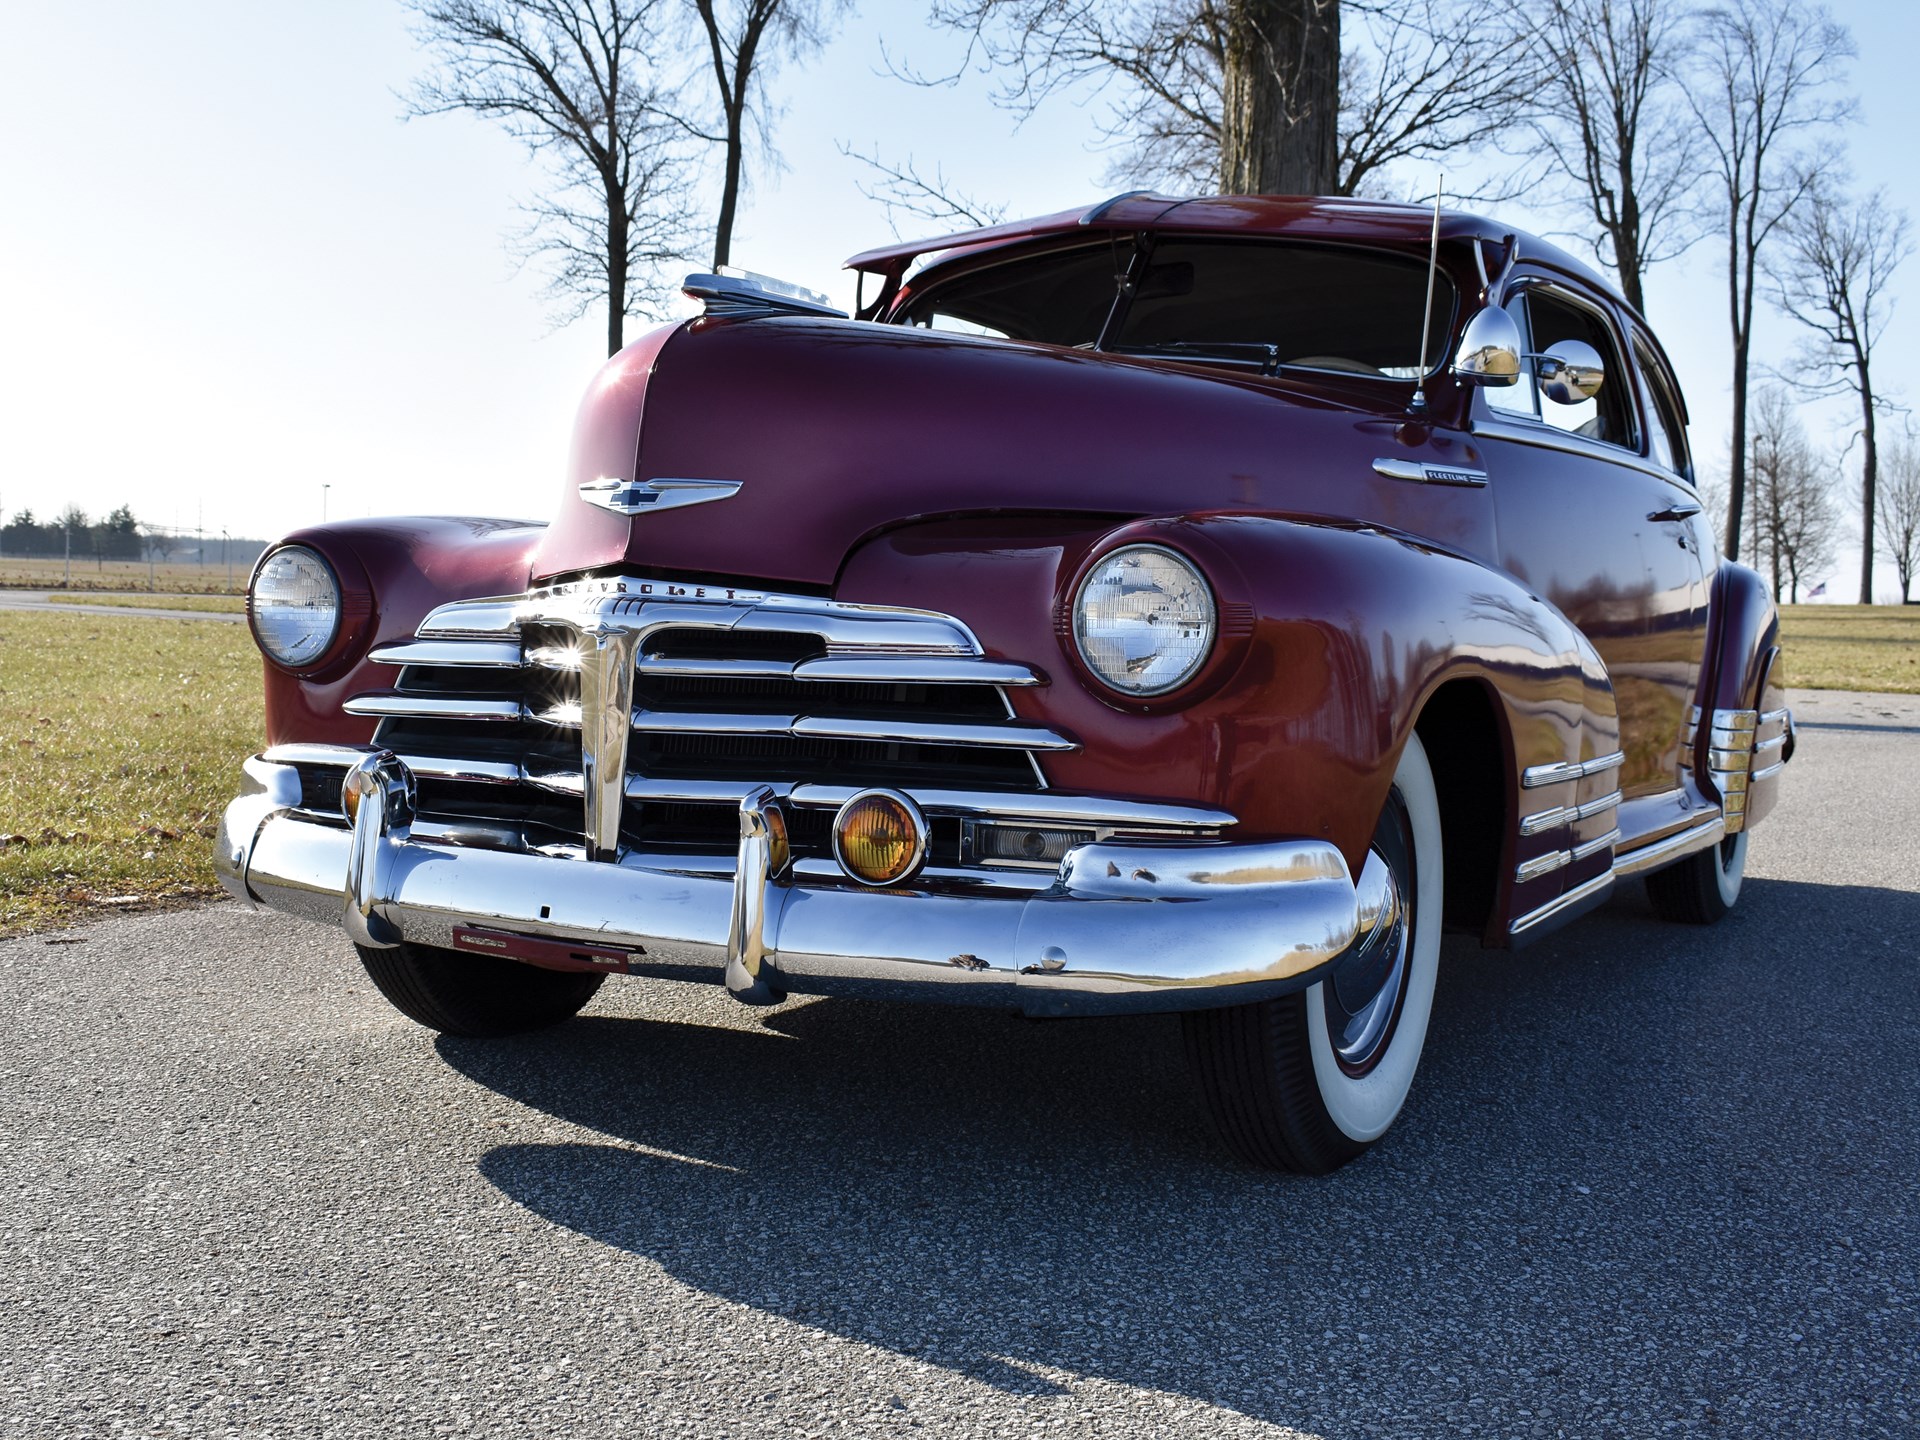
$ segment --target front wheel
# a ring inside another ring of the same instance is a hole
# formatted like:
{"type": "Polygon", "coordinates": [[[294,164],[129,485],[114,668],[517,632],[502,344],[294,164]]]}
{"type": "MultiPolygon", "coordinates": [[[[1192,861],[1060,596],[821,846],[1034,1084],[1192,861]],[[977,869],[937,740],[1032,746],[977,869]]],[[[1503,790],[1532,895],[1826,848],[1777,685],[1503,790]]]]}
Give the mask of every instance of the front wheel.
{"type": "Polygon", "coordinates": [[[1389,902],[1376,925],[1333,962],[1325,978],[1301,992],[1247,1005],[1187,1013],[1183,1018],[1189,1066],[1222,1142],[1241,1159],[1258,1166],[1309,1174],[1328,1174],[1368,1149],[1396,1118],[1409,1092],[1424,1044],[1437,973],[1444,882],[1440,814],[1430,767],[1418,736],[1412,736],[1403,752],[1369,850],[1365,871],[1384,871],[1389,902]]]}
{"type": "Polygon", "coordinates": [[[500,1036],[546,1027],[570,1018],[594,996],[604,977],[597,973],[547,970],[498,957],[404,943],[392,948],[356,947],[365,971],[386,999],[409,1018],[440,1033],[470,1037],[500,1036]]]}
{"type": "Polygon", "coordinates": [[[1749,834],[1744,830],[1646,877],[1646,890],[1655,913],[1666,921],[1700,925],[1716,923],[1730,911],[1741,889],[1749,834]]]}

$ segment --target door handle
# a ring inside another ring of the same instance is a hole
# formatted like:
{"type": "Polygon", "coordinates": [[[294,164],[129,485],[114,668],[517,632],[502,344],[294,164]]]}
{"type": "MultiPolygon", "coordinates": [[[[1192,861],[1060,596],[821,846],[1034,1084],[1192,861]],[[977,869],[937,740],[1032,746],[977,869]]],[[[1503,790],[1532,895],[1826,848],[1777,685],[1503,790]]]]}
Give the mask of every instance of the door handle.
{"type": "Polygon", "coordinates": [[[1649,513],[1647,519],[1653,522],[1675,522],[1684,520],[1701,513],[1702,507],[1698,503],[1681,502],[1660,510],[1649,513]]]}

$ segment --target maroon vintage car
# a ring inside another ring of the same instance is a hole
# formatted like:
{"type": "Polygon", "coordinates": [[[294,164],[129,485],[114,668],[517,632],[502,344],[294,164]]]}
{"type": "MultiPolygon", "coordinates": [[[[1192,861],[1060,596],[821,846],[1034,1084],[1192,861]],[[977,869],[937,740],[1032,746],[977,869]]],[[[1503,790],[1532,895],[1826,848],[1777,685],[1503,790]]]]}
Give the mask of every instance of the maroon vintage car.
{"type": "Polygon", "coordinates": [[[1654,335],[1608,283],[1551,245],[1472,216],[1353,201],[1128,195],[1082,211],[860,254],[858,315],[758,277],[692,277],[704,316],[651,333],[610,360],[586,392],[555,520],[392,519],[303,529],[266,554],[251,583],[249,618],[266,659],[268,735],[218,839],[223,880],[242,901],[344,926],[377,986],[408,1016],[444,1032],[493,1035],[564,1020],[612,973],[719,979],[749,1004],[800,992],[944,1000],[1049,1016],[1181,1011],[1197,1084],[1226,1144],[1252,1163],[1323,1172],[1382,1135],[1406,1098],[1425,1038],[1443,924],[1515,948],[1604,901],[1617,878],[1644,873],[1654,907],[1673,920],[1712,922],[1738,895],[1748,828],[1769,811],[1794,733],[1780,690],[1775,613],[1757,576],[1719,558],[1692,479],[1680,392],[1654,335]]]}

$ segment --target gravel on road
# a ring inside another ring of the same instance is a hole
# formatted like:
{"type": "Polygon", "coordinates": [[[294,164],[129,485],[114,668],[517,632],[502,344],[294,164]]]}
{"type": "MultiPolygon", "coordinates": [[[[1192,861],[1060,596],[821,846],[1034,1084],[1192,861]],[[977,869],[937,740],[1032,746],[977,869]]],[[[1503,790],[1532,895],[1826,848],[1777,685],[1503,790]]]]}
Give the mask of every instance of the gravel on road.
{"type": "Polygon", "coordinates": [[[703,985],[613,979],[580,1021],[503,1043],[437,1039],[385,1007],[338,933],[223,905],[0,943],[13,1017],[0,1064],[0,1436],[1316,1436],[1912,1436],[1920,1432],[1920,990],[1920,704],[1879,715],[1865,702],[1803,731],[1778,813],[1756,830],[1739,907],[1710,930],[1659,924],[1634,885],[1594,916],[1516,956],[1449,941],[1426,1059],[1409,1106],[1382,1147],[1327,1181],[1239,1169],[1210,1145],[1186,1087],[1176,1025],[1167,1019],[1039,1023],[991,1014],[832,1000],[750,1011],[703,985]]]}

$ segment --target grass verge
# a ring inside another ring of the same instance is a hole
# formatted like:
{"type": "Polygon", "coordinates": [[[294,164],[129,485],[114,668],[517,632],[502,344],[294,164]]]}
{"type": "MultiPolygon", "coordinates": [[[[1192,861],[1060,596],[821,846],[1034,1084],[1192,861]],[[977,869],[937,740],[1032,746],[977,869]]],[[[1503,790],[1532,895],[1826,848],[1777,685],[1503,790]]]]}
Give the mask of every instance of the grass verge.
{"type": "Polygon", "coordinates": [[[1789,686],[1816,689],[1835,689],[1920,694],[1920,606],[1790,605],[1780,607],[1783,678],[1789,686]]]}
{"type": "Polygon", "coordinates": [[[238,760],[259,748],[263,727],[259,657],[243,627],[90,613],[0,612],[0,936],[54,928],[91,912],[163,905],[216,894],[210,843],[218,813],[235,789],[238,760]]]}
{"type": "Polygon", "coordinates": [[[155,563],[151,568],[143,561],[76,561],[69,566],[59,558],[8,558],[0,558],[0,586],[35,589],[82,591],[147,591],[150,583],[155,590],[203,594],[236,594],[243,593],[252,561],[231,568],[221,565],[155,563]]]}
{"type": "Polygon", "coordinates": [[[219,613],[245,614],[245,599],[237,596],[117,594],[73,594],[53,594],[50,602],[62,605],[176,610],[219,613]]]}

